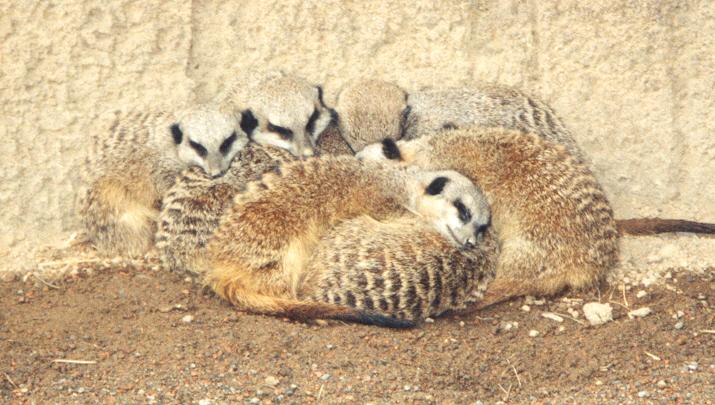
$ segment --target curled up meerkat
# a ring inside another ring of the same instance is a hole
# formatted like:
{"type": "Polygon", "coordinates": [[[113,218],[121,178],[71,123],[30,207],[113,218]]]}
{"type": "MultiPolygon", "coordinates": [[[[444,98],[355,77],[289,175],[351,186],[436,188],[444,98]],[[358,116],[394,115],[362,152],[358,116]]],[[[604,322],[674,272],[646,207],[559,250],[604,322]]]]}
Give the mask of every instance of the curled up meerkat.
{"type": "MultiPolygon", "coordinates": [[[[451,195],[462,189],[455,180],[434,196],[427,191],[431,184],[446,176],[464,178],[455,172],[430,172],[373,162],[362,163],[351,157],[325,157],[282,165],[277,173],[268,173],[259,181],[249,184],[247,191],[236,196],[234,204],[224,215],[197,266],[205,275],[207,284],[222,297],[240,308],[257,313],[281,315],[297,319],[326,318],[395,327],[412,326],[412,323],[385,316],[375,310],[359,309],[333,303],[302,301],[296,298],[305,275],[304,269],[312,253],[324,235],[340,222],[367,215],[378,221],[409,210],[416,212],[440,234],[460,245],[470,245],[476,242],[476,229],[472,226],[456,227],[452,221],[460,215],[451,195]]],[[[476,222],[488,220],[482,215],[489,210],[481,207],[482,201],[467,195],[462,204],[472,207],[476,222]]]]}
{"type": "Polygon", "coordinates": [[[392,160],[401,164],[418,166],[426,170],[452,170],[460,172],[478,184],[488,199],[492,212],[492,221],[500,246],[496,269],[496,275],[479,307],[522,295],[551,295],[565,288],[581,289],[592,286],[601,280],[618,262],[618,234],[611,207],[601,187],[587,167],[569,154],[563,146],[546,141],[539,136],[498,128],[471,128],[459,130],[450,130],[409,141],[396,141],[389,139],[367,147],[357,155],[359,159],[392,160]]]}

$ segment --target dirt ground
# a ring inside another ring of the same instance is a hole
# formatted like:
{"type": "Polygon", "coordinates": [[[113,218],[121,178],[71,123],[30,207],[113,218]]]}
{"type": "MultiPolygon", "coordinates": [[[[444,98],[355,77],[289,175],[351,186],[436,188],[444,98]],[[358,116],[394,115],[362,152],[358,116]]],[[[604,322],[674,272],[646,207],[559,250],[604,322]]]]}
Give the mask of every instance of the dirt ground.
{"type": "Polygon", "coordinates": [[[476,315],[441,318],[413,330],[399,331],[330,322],[307,324],[238,312],[181,275],[132,266],[105,270],[91,276],[75,276],[45,284],[35,279],[0,283],[0,403],[246,403],[250,404],[307,403],[568,403],[715,403],[715,268],[700,275],[676,273],[665,284],[644,289],[632,288],[624,295],[621,286],[606,286],[589,294],[574,294],[540,303],[531,301],[527,312],[524,299],[502,304],[476,315]],[[589,326],[580,309],[583,301],[612,302],[615,320],[600,326],[589,326]],[[653,313],[643,318],[628,319],[628,309],[650,307],[653,313]],[[546,311],[562,314],[562,323],[542,316],[546,311]]]}

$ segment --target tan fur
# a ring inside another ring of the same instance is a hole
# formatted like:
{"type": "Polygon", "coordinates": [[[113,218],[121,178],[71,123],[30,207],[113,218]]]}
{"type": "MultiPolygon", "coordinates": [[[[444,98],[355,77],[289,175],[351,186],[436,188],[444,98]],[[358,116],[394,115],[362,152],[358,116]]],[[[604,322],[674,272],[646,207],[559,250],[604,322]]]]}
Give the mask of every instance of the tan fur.
{"type": "Polygon", "coordinates": [[[469,177],[479,185],[489,200],[492,210],[492,222],[499,239],[501,247],[493,288],[488,291],[482,306],[512,297],[526,294],[545,295],[553,294],[567,287],[578,289],[593,286],[618,262],[618,236],[612,210],[602,189],[591,172],[568,153],[563,146],[552,144],[535,135],[500,129],[471,128],[462,130],[447,131],[415,140],[397,142],[405,164],[413,164],[429,170],[455,170],[469,177]]]}
{"type": "Polygon", "coordinates": [[[98,136],[92,146],[87,166],[95,174],[81,203],[79,213],[90,240],[101,254],[139,256],[146,252],[151,245],[161,192],[170,185],[172,178],[182,167],[181,163],[170,154],[162,154],[158,149],[171,147],[172,140],[168,128],[175,119],[168,111],[119,113],[115,121],[105,134],[98,136]],[[152,145],[151,140],[161,127],[165,127],[167,143],[152,145]]]}
{"type": "Polygon", "coordinates": [[[336,110],[339,117],[339,124],[341,132],[354,151],[359,151],[369,144],[377,142],[384,138],[401,139],[403,128],[402,122],[398,118],[407,112],[407,95],[402,89],[395,85],[384,81],[368,79],[362,79],[350,82],[341,89],[336,106],[336,110]]]}
{"type": "Polygon", "coordinates": [[[469,249],[458,249],[427,224],[412,215],[408,214],[380,221],[364,216],[343,222],[327,233],[314,248],[305,268],[305,273],[297,296],[302,299],[328,303],[373,311],[386,316],[417,321],[440,315],[447,311],[460,311],[481,298],[489,282],[494,277],[498,248],[495,238],[490,230],[476,247],[469,249]]]}
{"type": "Polygon", "coordinates": [[[337,155],[353,155],[354,153],[352,149],[342,135],[341,131],[336,124],[332,124],[323,131],[318,140],[316,145],[320,153],[320,154],[337,155]]]}
{"type": "Polygon", "coordinates": [[[398,139],[413,139],[447,129],[477,126],[486,127],[502,127],[528,133],[534,133],[550,141],[564,145],[574,157],[583,160],[582,153],[571,134],[548,104],[513,87],[488,83],[478,83],[466,88],[442,88],[434,90],[413,91],[408,94],[393,83],[378,80],[359,80],[342,89],[336,108],[339,114],[343,135],[356,152],[368,144],[387,138],[398,139]]]}
{"type": "Polygon", "coordinates": [[[251,143],[237,155],[234,163],[225,175],[213,180],[202,171],[194,168],[184,171],[165,195],[158,221],[158,229],[156,235],[156,246],[164,265],[174,271],[182,271],[197,272],[191,260],[203,252],[206,244],[218,226],[221,215],[230,207],[236,194],[243,190],[248,182],[258,179],[265,173],[274,170],[283,163],[296,160],[289,152],[282,149],[251,143]]]}
{"type": "MultiPolygon", "coordinates": [[[[415,192],[425,193],[421,175],[410,169],[405,170],[374,162],[362,163],[350,157],[325,157],[280,166],[279,174],[267,173],[261,181],[250,183],[245,192],[236,196],[233,207],[224,215],[202,258],[197,262],[206,274],[206,282],[220,295],[241,308],[259,313],[277,314],[277,307],[288,313],[292,311],[272,301],[293,299],[302,284],[303,272],[310,254],[320,243],[322,237],[338,223],[362,215],[380,219],[404,212],[402,206],[414,206],[415,192]]],[[[373,313],[368,310],[355,312],[359,314],[373,313]]]]}

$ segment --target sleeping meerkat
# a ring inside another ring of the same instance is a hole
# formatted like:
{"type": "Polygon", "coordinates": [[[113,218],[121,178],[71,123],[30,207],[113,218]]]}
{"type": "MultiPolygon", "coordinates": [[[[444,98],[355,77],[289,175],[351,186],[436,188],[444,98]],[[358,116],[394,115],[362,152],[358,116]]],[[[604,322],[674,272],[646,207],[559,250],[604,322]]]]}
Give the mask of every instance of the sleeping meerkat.
{"type": "Polygon", "coordinates": [[[138,256],[150,249],[162,194],[173,184],[176,175],[185,168],[195,165],[213,177],[221,176],[228,168],[233,158],[249,141],[241,129],[235,115],[224,112],[210,105],[202,105],[174,113],[160,111],[120,113],[108,131],[97,137],[92,147],[88,163],[95,176],[81,202],[81,216],[90,240],[102,254],[138,256]]]}
{"type": "Polygon", "coordinates": [[[390,139],[367,147],[357,155],[359,159],[390,159],[408,165],[416,165],[426,170],[456,170],[476,182],[488,198],[492,213],[492,221],[500,246],[495,279],[489,287],[480,307],[521,295],[551,295],[567,287],[579,289],[595,285],[618,261],[618,235],[612,209],[601,187],[587,167],[569,154],[563,146],[546,141],[539,136],[498,128],[473,128],[461,130],[452,130],[410,141],[394,141],[390,139]]]}
{"type": "Polygon", "coordinates": [[[419,322],[428,317],[436,317],[448,311],[461,311],[482,298],[489,282],[493,279],[498,255],[498,244],[490,227],[476,245],[468,247],[457,246],[432,226],[411,215],[403,215],[379,221],[367,216],[363,216],[342,222],[325,234],[313,251],[305,267],[305,278],[297,295],[299,299],[345,306],[372,311],[385,316],[419,322]]]}
{"type": "Polygon", "coordinates": [[[403,135],[410,110],[407,93],[396,85],[384,81],[371,79],[364,79],[351,81],[340,90],[335,108],[337,115],[338,125],[343,136],[354,152],[358,152],[368,145],[380,141],[385,138],[400,139],[403,135]]]}
{"type": "Polygon", "coordinates": [[[378,162],[362,163],[351,157],[325,157],[280,166],[279,173],[267,173],[261,181],[249,183],[247,191],[236,196],[234,204],[224,215],[218,228],[206,247],[203,257],[197,260],[197,266],[205,276],[207,284],[221,296],[242,309],[258,313],[286,316],[299,319],[328,318],[392,326],[406,325],[383,317],[365,316],[373,312],[327,303],[309,303],[295,299],[304,274],[303,270],[310,255],[322,236],[338,223],[362,215],[368,215],[379,220],[407,210],[417,213],[440,234],[460,245],[470,245],[476,243],[475,226],[460,226],[460,213],[464,208],[475,214],[468,220],[482,231],[488,220],[488,209],[478,190],[469,180],[454,172],[427,172],[414,168],[402,168],[378,162]],[[431,193],[438,188],[440,193],[431,193]]]}
{"type": "Polygon", "coordinates": [[[164,196],[157,223],[156,246],[163,264],[173,271],[196,271],[191,260],[202,253],[205,246],[217,227],[221,216],[231,204],[235,195],[244,190],[248,182],[259,179],[264,173],[274,170],[283,163],[296,160],[289,152],[283,149],[250,143],[236,155],[236,161],[222,178],[213,179],[197,168],[191,168],[184,171],[164,196]]]}
{"type": "Polygon", "coordinates": [[[303,158],[315,155],[315,145],[320,135],[334,119],[335,113],[324,104],[322,87],[309,84],[305,79],[279,72],[255,72],[237,78],[223,91],[215,97],[214,101],[220,105],[232,110],[241,115],[241,127],[248,135],[250,139],[260,144],[273,146],[288,150],[297,157],[303,158]]]}
{"type": "Polygon", "coordinates": [[[401,139],[412,139],[443,130],[475,126],[488,127],[501,127],[536,134],[547,140],[563,145],[574,156],[583,161],[582,153],[572,136],[551,108],[545,103],[512,87],[494,84],[480,83],[468,88],[452,88],[417,91],[409,94],[393,83],[371,79],[352,82],[341,90],[336,107],[344,137],[356,152],[368,144],[379,142],[384,138],[401,139]]]}

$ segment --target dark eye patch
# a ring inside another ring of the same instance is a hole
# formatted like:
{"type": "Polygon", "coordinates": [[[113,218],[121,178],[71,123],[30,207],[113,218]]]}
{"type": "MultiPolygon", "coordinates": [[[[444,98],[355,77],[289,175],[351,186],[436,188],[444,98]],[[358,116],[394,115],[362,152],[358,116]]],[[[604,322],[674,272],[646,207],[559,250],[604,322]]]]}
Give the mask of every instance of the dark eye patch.
{"type": "Polygon", "coordinates": [[[222,154],[225,155],[230,151],[231,147],[237,138],[237,135],[235,131],[232,134],[222,142],[219,149],[222,154]]]}
{"type": "Polygon", "coordinates": [[[170,130],[174,141],[176,145],[180,144],[183,138],[183,133],[181,129],[180,128],[178,123],[175,123],[170,126],[170,130]]]}
{"type": "Polygon", "coordinates": [[[442,130],[451,130],[458,129],[457,125],[451,122],[447,122],[442,125],[442,130]]]}
{"type": "Polygon", "coordinates": [[[252,133],[258,125],[258,121],[253,114],[252,111],[247,109],[241,112],[241,119],[240,126],[243,131],[250,137],[252,133]]]}
{"type": "Polygon", "coordinates": [[[429,195],[437,195],[441,193],[448,182],[450,178],[444,177],[437,177],[429,184],[425,191],[429,195]]]}
{"type": "Polygon", "coordinates": [[[382,149],[383,153],[388,160],[402,160],[401,154],[399,149],[394,139],[390,138],[385,138],[382,142],[382,149]]]}
{"type": "Polygon", "coordinates": [[[486,231],[488,227],[488,225],[486,224],[482,224],[477,227],[475,233],[476,236],[483,235],[486,231]]]}
{"type": "Polygon", "coordinates": [[[199,156],[203,157],[207,156],[208,152],[206,148],[202,145],[192,140],[189,140],[189,143],[192,148],[196,151],[199,156]]]}
{"type": "Polygon", "coordinates": [[[464,223],[466,223],[470,221],[472,217],[472,214],[468,208],[463,204],[461,200],[458,199],[453,202],[453,205],[457,208],[459,216],[459,219],[464,223]]]}
{"type": "Polygon", "coordinates": [[[320,115],[319,111],[316,108],[308,120],[306,127],[306,131],[309,133],[314,135],[315,125],[316,122],[320,115]]]}
{"type": "Polygon", "coordinates": [[[293,138],[293,131],[290,129],[268,123],[267,128],[269,131],[277,133],[283,138],[288,140],[293,138]]]}

